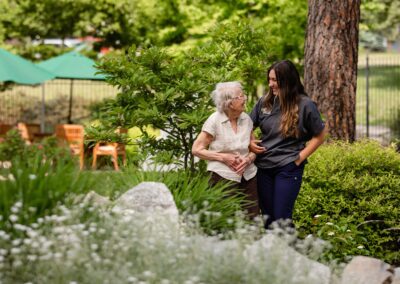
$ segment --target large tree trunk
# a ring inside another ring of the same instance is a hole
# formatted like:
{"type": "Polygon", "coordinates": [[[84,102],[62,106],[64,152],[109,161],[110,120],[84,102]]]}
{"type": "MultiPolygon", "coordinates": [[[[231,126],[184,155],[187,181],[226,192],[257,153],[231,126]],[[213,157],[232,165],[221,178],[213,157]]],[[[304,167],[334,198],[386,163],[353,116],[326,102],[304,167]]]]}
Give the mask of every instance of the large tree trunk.
{"type": "Polygon", "coordinates": [[[308,0],[308,23],[305,48],[304,82],[306,91],[317,104],[327,123],[331,137],[352,142],[355,138],[355,107],[358,49],[358,28],[360,17],[360,0],[308,0]]]}

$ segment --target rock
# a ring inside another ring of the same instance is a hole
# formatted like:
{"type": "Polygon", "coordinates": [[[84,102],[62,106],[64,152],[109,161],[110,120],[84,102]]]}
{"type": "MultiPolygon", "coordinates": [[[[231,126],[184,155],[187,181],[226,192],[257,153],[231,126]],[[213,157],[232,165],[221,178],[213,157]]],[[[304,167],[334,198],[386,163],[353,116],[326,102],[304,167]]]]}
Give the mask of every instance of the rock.
{"type": "Polygon", "coordinates": [[[163,218],[166,218],[175,223],[178,223],[179,217],[179,213],[171,193],[165,184],[157,182],[143,182],[132,188],[123,194],[115,201],[115,205],[113,208],[113,212],[127,216],[128,215],[144,215],[151,220],[163,218]]]}
{"type": "Polygon", "coordinates": [[[400,284],[400,267],[398,267],[394,269],[394,276],[392,284],[400,284]]]}
{"type": "Polygon", "coordinates": [[[96,192],[92,191],[91,191],[83,198],[82,202],[87,204],[88,203],[89,203],[94,206],[99,207],[105,207],[109,205],[110,204],[110,200],[108,198],[98,194],[96,192]]]}
{"type": "Polygon", "coordinates": [[[342,277],[341,284],[388,284],[392,283],[393,277],[393,271],[392,267],[388,264],[378,259],[362,256],[355,256],[351,261],[345,268],[343,272],[342,277]]]}
{"type": "Polygon", "coordinates": [[[287,279],[286,283],[304,283],[329,284],[331,279],[331,272],[329,267],[315,261],[309,259],[305,256],[299,253],[289,246],[288,246],[286,242],[273,234],[267,234],[261,239],[255,242],[245,250],[244,254],[248,261],[256,264],[267,260],[272,263],[269,267],[286,267],[288,270],[287,277],[291,276],[291,279],[287,279]]]}

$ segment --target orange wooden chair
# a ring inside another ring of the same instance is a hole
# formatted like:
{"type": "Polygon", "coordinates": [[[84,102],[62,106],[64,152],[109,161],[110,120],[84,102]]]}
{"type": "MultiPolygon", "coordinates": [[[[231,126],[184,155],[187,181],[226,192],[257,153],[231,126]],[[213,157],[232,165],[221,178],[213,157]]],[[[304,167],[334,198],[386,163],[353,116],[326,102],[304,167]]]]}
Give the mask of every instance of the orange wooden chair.
{"type": "Polygon", "coordinates": [[[22,138],[26,141],[27,144],[31,144],[34,142],[35,138],[35,134],[39,134],[41,130],[39,124],[30,124],[21,122],[17,124],[17,127],[20,133],[22,138]]]}
{"type": "Polygon", "coordinates": [[[8,124],[0,124],[0,142],[4,141],[4,137],[7,133],[7,132],[13,128],[13,126],[8,124]]]}
{"type": "MultiPolygon", "coordinates": [[[[112,160],[114,167],[115,170],[119,170],[118,161],[118,155],[122,156],[123,165],[126,165],[126,152],[125,145],[120,143],[114,142],[97,142],[93,149],[93,156],[92,169],[96,169],[97,157],[97,156],[104,155],[108,155],[112,157],[112,160]]],[[[121,134],[125,134],[129,131],[127,129],[119,128],[115,131],[121,134]]]]}
{"type": "Polygon", "coordinates": [[[70,124],[60,124],[56,126],[56,130],[55,134],[58,140],[60,145],[68,145],[73,155],[78,155],[80,162],[80,169],[83,169],[84,163],[84,128],[82,125],[70,124]]]}

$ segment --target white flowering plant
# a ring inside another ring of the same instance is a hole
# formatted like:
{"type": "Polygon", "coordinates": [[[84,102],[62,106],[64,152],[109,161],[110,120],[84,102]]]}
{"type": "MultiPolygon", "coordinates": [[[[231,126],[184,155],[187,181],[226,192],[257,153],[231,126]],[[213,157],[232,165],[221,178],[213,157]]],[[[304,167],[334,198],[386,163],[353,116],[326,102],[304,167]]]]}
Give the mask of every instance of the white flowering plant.
{"type": "MultiPolygon", "coordinates": [[[[28,225],[14,224],[13,228],[21,232],[20,236],[11,235],[0,229],[0,279],[6,283],[145,283],[153,284],[160,283],[179,283],[193,284],[208,283],[247,283],[252,284],[269,282],[273,283],[327,283],[325,278],[323,282],[315,270],[311,269],[312,262],[307,262],[305,258],[288,247],[289,243],[295,244],[296,249],[303,252],[320,254],[324,246],[321,242],[311,238],[302,241],[280,229],[264,235],[260,235],[260,224],[237,223],[232,233],[213,236],[204,235],[196,223],[190,224],[190,220],[199,219],[186,217],[181,220],[178,227],[167,219],[154,219],[142,216],[119,216],[107,211],[100,211],[89,203],[82,206],[76,206],[72,210],[59,205],[51,215],[47,215],[28,225]],[[87,211],[92,212],[91,217],[86,216],[87,211]],[[287,269],[295,265],[297,269],[287,269]]],[[[24,205],[16,204],[18,208],[24,205]]]]}

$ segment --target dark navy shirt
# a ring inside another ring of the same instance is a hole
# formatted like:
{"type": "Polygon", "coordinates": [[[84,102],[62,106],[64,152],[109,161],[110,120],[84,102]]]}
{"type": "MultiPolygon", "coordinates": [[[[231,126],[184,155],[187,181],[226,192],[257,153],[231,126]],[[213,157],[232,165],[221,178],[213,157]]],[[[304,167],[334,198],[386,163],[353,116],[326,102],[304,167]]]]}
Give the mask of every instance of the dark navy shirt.
{"type": "Polygon", "coordinates": [[[298,124],[299,134],[299,138],[293,137],[283,137],[280,131],[281,114],[279,101],[276,97],[271,111],[267,111],[263,106],[264,96],[259,100],[249,115],[253,121],[254,128],[259,127],[262,133],[261,140],[261,145],[267,149],[265,153],[257,155],[255,163],[258,168],[272,168],[284,166],[298,159],[299,153],[305,146],[306,142],[323,131],[325,125],[315,103],[307,96],[301,95],[299,102],[299,119],[298,124]]]}

